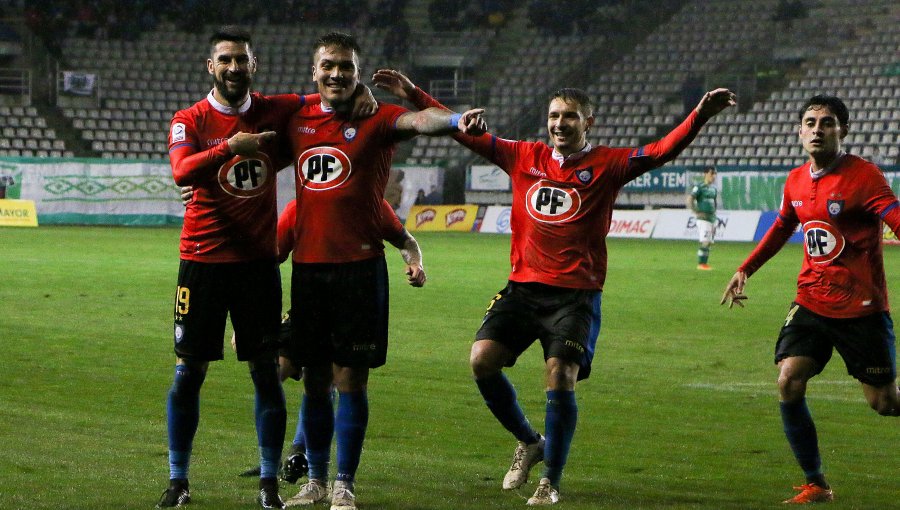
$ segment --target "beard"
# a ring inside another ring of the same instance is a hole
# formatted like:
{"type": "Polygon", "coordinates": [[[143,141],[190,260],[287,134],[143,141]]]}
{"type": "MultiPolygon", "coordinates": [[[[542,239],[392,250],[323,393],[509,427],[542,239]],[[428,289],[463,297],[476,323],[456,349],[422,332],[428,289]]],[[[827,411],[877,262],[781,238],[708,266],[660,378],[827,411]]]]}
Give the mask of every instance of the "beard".
{"type": "Polygon", "coordinates": [[[239,82],[229,82],[224,79],[214,78],[214,86],[218,93],[230,103],[236,104],[246,97],[249,91],[250,85],[250,77],[245,75],[237,77],[239,82]]]}

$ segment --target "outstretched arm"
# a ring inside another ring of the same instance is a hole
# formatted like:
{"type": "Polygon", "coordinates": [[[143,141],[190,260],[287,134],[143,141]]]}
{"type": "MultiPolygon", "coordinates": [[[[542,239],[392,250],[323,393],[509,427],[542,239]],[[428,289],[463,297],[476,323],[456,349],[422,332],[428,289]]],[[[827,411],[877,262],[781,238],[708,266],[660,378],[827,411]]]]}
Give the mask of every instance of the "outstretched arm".
{"type": "Polygon", "coordinates": [[[483,134],[486,130],[486,124],[482,116],[484,110],[479,108],[469,110],[461,114],[439,108],[433,107],[417,112],[408,112],[403,114],[397,119],[396,128],[400,135],[404,137],[410,137],[420,134],[435,136],[460,132],[476,136],[483,134]]]}

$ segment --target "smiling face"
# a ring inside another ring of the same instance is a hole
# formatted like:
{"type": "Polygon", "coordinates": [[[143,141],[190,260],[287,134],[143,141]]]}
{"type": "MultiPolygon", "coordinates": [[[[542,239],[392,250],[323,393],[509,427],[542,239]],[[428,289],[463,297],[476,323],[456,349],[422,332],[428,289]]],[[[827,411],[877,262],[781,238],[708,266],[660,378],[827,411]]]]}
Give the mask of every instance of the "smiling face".
{"type": "Polygon", "coordinates": [[[319,46],[314,56],[313,79],[317,85],[322,103],[337,109],[351,104],[360,76],[358,56],[354,50],[335,45],[319,46]]]}
{"type": "Polygon", "coordinates": [[[238,106],[244,102],[248,95],[252,81],[252,77],[256,70],[256,61],[247,43],[228,41],[219,41],[213,48],[211,56],[207,61],[208,71],[213,77],[214,83],[214,96],[220,102],[226,105],[234,107],[238,106]]]}
{"type": "Polygon", "coordinates": [[[584,113],[578,103],[572,100],[565,100],[556,96],[549,104],[547,125],[551,144],[563,157],[582,150],[586,143],[586,132],[593,125],[594,117],[584,113]]]}
{"type": "Polygon", "coordinates": [[[804,149],[816,163],[817,167],[822,168],[832,161],[841,149],[841,142],[847,133],[847,126],[841,124],[836,114],[826,105],[811,105],[803,114],[799,130],[799,137],[804,149]]]}

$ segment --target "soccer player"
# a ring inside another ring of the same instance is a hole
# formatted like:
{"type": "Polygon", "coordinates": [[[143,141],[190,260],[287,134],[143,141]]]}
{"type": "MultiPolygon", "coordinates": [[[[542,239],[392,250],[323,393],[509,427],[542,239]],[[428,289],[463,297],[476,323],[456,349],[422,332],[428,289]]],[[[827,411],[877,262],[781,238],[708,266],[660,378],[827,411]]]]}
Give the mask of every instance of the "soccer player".
{"type": "Polygon", "coordinates": [[[842,142],[849,130],[849,112],[843,101],[834,96],[816,95],[807,101],[800,110],[799,139],[809,158],[808,162],[790,171],[785,183],[781,208],[774,224],[728,282],[721,302],[744,307],[746,281],[783,247],[799,224],[803,230],[806,251],[797,282],[797,294],[789,309],[775,347],[775,362],[779,369],[780,412],[786,437],[806,478],[806,483],[794,489],[800,492],[784,502],[799,504],[832,501],[834,496],[823,472],[815,425],[805,398],[808,381],[822,371],[836,349],[845,362],[848,373],[859,381],[868,404],[882,416],[900,416],[900,392],[896,380],[895,336],[889,310],[882,251],[883,222],[895,233],[900,233],[900,205],[879,168],[872,163],[842,150],[842,142]]]}
{"type": "Polygon", "coordinates": [[[353,483],[359,463],[369,415],[367,390],[368,372],[387,362],[388,289],[381,231],[381,205],[396,143],[419,134],[436,135],[458,132],[484,133],[483,109],[473,109],[461,114],[435,108],[413,113],[396,105],[382,104],[374,116],[357,122],[349,117],[349,100],[360,79],[359,46],[351,35],[331,32],[314,43],[312,74],[321,97],[321,104],[306,106],[292,117],[289,130],[296,167],[297,197],[297,238],[293,253],[291,308],[303,312],[293,314],[293,359],[303,367],[305,392],[302,402],[302,420],[309,463],[309,480],[287,506],[312,504],[327,498],[328,467],[332,436],[336,436],[336,474],[331,495],[332,510],[356,509],[353,483]],[[332,385],[338,389],[337,415],[332,403],[332,385]]]}
{"type": "MultiPolygon", "coordinates": [[[[423,287],[427,279],[421,249],[417,241],[404,227],[387,200],[382,200],[382,238],[399,250],[406,266],[405,271],[409,285],[416,287],[423,287]]],[[[290,450],[283,463],[281,479],[289,483],[294,483],[300,478],[306,475],[308,467],[305,451],[306,447],[303,435],[302,412],[298,418],[296,432],[290,450]]],[[[296,217],[296,200],[291,200],[279,216],[278,227],[278,250],[279,262],[285,262],[292,251],[295,237],[296,217]]],[[[289,378],[300,381],[303,368],[292,362],[286,349],[282,349],[279,358],[279,374],[282,383],[289,378]]],[[[280,341],[284,347],[290,342],[291,325],[290,310],[282,318],[280,341]]],[[[258,466],[242,473],[241,476],[256,476],[259,472],[258,466]]],[[[233,347],[236,340],[232,337],[233,347]]]]}
{"type": "Polygon", "coordinates": [[[224,27],[211,36],[207,68],[215,86],[204,100],[174,114],[169,135],[169,154],[175,182],[180,186],[192,186],[194,194],[186,209],[180,244],[181,258],[174,309],[174,351],[177,356],[174,379],[167,401],[170,482],[156,506],[175,507],[190,503],[188,476],[193,441],[199,421],[199,395],[210,361],[222,360],[225,320],[228,313],[240,340],[236,346],[237,358],[248,363],[256,395],[255,414],[261,466],[258,502],[264,508],[282,508],[276,477],[284,436],[286,415],[284,395],[278,379],[275,352],[281,309],[281,287],[276,255],[276,208],[275,171],[288,163],[279,159],[278,131],[283,133],[289,116],[309,101],[318,101],[318,96],[304,97],[293,94],[266,96],[250,90],[257,63],[252,51],[250,33],[236,27],[224,27]]]}
{"type": "Polygon", "coordinates": [[[717,172],[715,166],[709,166],[704,170],[703,182],[694,185],[687,199],[688,206],[695,214],[699,238],[698,261],[697,270],[710,270],[708,263],[710,247],[714,242],[717,218],[716,213],[718,192],[715,183],[717,172]]]}
{"type": "MultiPolygon", "coordinates": [[[[492,414],[518,441],[512,464],[503,481],[503,489],[516,489],[526,483],[530,469],[543,459],[546,468],[528,505],[550,505],[559,502],[559,484],[577,423],[576,382],[588,377],[600,325],[601,295],[606,274],[607,255],[605,239],[608,232],[614,203],[620,189],[632,179],[675,158],[688,145],[709,119],[735,102],[735,95],[725,88],[707,92],[687,118],[663,139],[638,148],[613,148],[591,145],[585,137],[595,121],[591,99],[580,89],[563,88],[550,96],[547,121],[551,147],[544,143],[506,140],[487,134],[476,136],[455,135],[456,140],[509,173],[512,184],[511,273],[508,284],[492,298],[471,350],[470,362],[477,386],[492,414]],[[544,352],[546,384],[545,436],[531,426],[518,402],[515,390],[501,369],[514,365],[518,357],[539,338],[544,352]]],[[[419,108],[440,105],[395,70],[379,70],[374,77],[375,86],[409,100],[419,108]]]]}

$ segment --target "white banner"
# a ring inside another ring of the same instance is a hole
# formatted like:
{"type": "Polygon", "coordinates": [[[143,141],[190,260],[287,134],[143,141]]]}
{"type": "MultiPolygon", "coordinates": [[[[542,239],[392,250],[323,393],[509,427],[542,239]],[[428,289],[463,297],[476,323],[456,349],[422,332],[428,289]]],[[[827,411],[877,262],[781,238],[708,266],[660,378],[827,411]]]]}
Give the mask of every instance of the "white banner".
{"type": "Polygon", "coordinates": [[[96,74],[68,71],[63,71],[63,90],[67,93],[78,95],[89,96],[93,94],[96,82],[96,74]]]}
{"type": "Polygon", "coordinates": [[[659,211],[653,210],[614,210],[609,230],[608,237],[637,238],[650,238],[656,224],[659,211]]]}
{"type": "Polygon", "coordinates": [[[4,167],[13,166],[21,176],[21,198],[34,201],[41,224],[64,224],[68,223],[89,224],[151,225],[180,224],[184,213],[184,208],[180,201],[178,189],[173,180],[170,166],[165,163],[113,163],[100,160],[54,160],[50,162],[35,160],[4,160],[4,167]]]}
{"type": "MultiPolygon", "coordinates": [[[[757,211],[738,211],[720,210],[716,212],[718,219],[715,238],[716,241],[752,241],[761,213],[757,211]]],[[[659,216],[652,237],[656,239],[677,239],[698,240],[698,235],[696,219],[692,211],[685,209],[663,209],[659,211],[659,216]]]]}
{"type": "Polygon", "coordinates": [[[496,166],[492,165],[472,165],[469,170],[469,176],[467,190],[472,191],[509,191],[511,187],[509,176],[503,170],[496,166]]]}
{"type": "Polygon", "coordinates": [[[511,206],[489,206],[486,210],[478,232],[487,233],[500,233],[511,234],[510,221],[511,206]]]}

